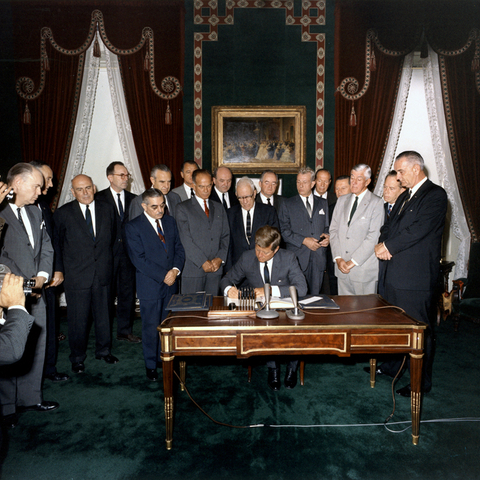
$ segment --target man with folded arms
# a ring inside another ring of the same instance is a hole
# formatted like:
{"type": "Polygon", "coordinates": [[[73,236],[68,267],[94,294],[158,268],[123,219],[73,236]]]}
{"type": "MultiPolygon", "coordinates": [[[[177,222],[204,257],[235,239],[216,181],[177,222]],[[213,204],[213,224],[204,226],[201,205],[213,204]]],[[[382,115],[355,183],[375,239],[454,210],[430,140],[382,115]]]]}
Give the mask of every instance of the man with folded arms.
{"type": "MultiPolygon", "coordinates": [[[[264,285],[267,283],[271,285],[273,296],[286,297],[290,295],[289,286],[296,286],[298,296],[305,296],[307,292],[307,284],[294,253],[280,248],[281,236],[277,228],[266,225],[257,230],[255,237],[255,250],[249,250],[243,253],[239,260],[221,281],[221,292],[230,298],[238,298],[238,290],[236,286],[245,280],[247,285],[254,288],[256,297],[265,296],[264,285]]],[[[280,387],[280,367],[278,361],[272,360],[267,362],[268,370],[268,384],[272,390],[277,391],[280,387]]],[[[285,386],[290,389],[295,387],[297,382],[297,375],[298,359],[288,361],[285,379],[285,386]]]]}

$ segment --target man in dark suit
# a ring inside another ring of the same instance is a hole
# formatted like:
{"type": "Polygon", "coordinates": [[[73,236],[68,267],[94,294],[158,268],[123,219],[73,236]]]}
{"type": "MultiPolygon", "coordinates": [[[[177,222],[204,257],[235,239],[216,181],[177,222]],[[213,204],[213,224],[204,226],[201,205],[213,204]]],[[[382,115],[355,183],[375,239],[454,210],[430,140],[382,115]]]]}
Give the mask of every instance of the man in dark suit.
{"type": "Polygon", "coordinates": [[[135,303],[135,284],[133,280],[135,269],[127,253],[124,243],[124,226],[129,220],[129,212],[131,204],[136,196],[127,190],[130,176],[126,167],[120,162],[112,162],[105,170],[110,187],[96,193],[95,198],[111,205],[116,213],[115,240],[113,251],[113,259],[114,263],[110,311],[111,316],[110,321],[112,326],[115,309],[114,302],[115,295],[117,299],[116,314],[117,320],[117,340],[123,340],[132,343],[140,343],[141,339],[132,333],[135,303]]]}
{"type": "MultiPolygon", "coordinates": [[[[0,255],[0,263],[7,265],[14,274],[35,281],[35,289],[39,293],[51,277],[53,261],[53,247],[46,231],[41,212],[34,204],[41,192],[44,181],[43,176],[39,169],[29,164],[19,163],[11,168],[7,176],[7,184],[15,197],[9,202],[3,202],[0,215],[5,221],[2,251],[0,255]]],[[[45,355],[46,329],[46,310],[43,292],[29,296],[28,310],[36,318],[28,339],[28,344],[21,360],[4,371],[0,383],[0,395],[4,425],[14,427],[18,421],[17,412],[26,410],[47,411],[58,408],[58,403],[42,400],[42,378],[45,355]]]]}
{"type": "Polygon", "coordinates": [[[261,227],[268,225],[279,229],[278,217],[274,207],[260,203],[255,202],[256,192],[254,184],[248,177],[243,177],[238,182],[236,188],[237,197],[240,203],[227,210],[227,215],[230,227],[230,243],[229,254],[226,268],[227,272],[238,260],[244,251],[255,249],[255,244],[254,240],[256,231],[261,227]]]}
{"type": "MultiPolygon", "coordinates": [[[[296,286],[298,296],[304,296],[307,292],[307,284],[294,253],[280,248],[281,236],[277,228],[266,225],[257,230],[255,237],[255,250],[249,250],[243,253],[238,261],[221,281],[221,291],[230,298],[238,298],[238,289],[235,287],[245,280],[249,286],[255,288],[256,297],[265,296],[264,283],[270,283],[272,290],[272,295],[280,297],[286,297],[290,295],[289,286],[296,286]]],[[[280,369],[278,361],[268,361],[267,366],[269,367],[268,380],[269,387],[276,391],[280,389],[280,369]]],[[[297,374],[298,360],[289,360],[285,378],[285,387],[294,388],[297,382],[297,374]]]]}
{"type": "Polygon", "coordinates": [[[157,363],[160,359],[158,326],[168,313],[165,309],[171,296],[177,292],[177,278],[184,264],[185,254],[178,232],[175,220],[170,216],[164,215],[165,201],[163,193],[159,190],[152,188],[142,193],[142,205],[145,213],[137,217],[126,225],[125,230],[128,252],[136,268],[136,275],[142,322],[143,349],[147,378],[153,381],[158,380],[157,363]]]}
{"type": "Polygon", "coordinates": [[[231,171],[228,167],[219,167],[214,170],[213,177],[214,189],[213,187],[209,198],[222,204],[226,210],[239,203],[234,191],[235,190],[232,186],[233,175],[231,171]]]}
{"type": "Polygon", "coordinates": [[[184,181],[184,183],[171,191],[175,193],[181,198],[179,199],[183,202],[191,198],[192,194],[194,194],[194,188],[193,181],[192,177],[195,170],[199,169],[198,165],[195,161],[191,160],[186,160],[182,165],[181,171],[181,175],[184,181]]]}
{"type": "Polygon", "coordinates": [[[277,195],[276,192],[279,184],[278,175],[271,170],[265,170],[261,175],[259,182],[260,191],[256,198],[256,202],[265,204],[273,206],[278,214],[280,206],[284,199],[281,195],[277,195]]]}
{"type": "Polygon", "coordinates": [[[223,270],[223,266],[227,259],[230,237],[228,219],[225,209],[217,202],[209,200],[212,187],[212,176],[207,170],[196,170],[193,175],[195,194],[191,199],[177,205],[176,212],[176,219],[181,241],[184,248],[186,257],[185,265],[182,275],[182,282],[181,289],[182,293],[192,293],[201,291],[218,296],[219,285],[223,270]]]}
{"type": "Polygon", "coordinates": [[[81,174],[73,178],[71,191],[76,199],[55,210],[54,219],[56,240],[60,247],[60,254],[56,259],[56,270],[63,271],[65,279],[64,283],[67,305],[68,335],[71,352],[70,359],[74,373],[84,373],[89,329],[89,317],[91,312],[95,326],[96,343],[95,348],[95,358],[103,360],[109,364],[117,363],[118,359],[111,354],[110,309],[110,299],[113,270],[113,248],[115,241],[116,224],[114,208],[108,203],[94,199],[95,189],[91,178],[81,174]]]}
{"type": "MultiPolygon", "coordinates": [[[[51,279],[45,287],[46,314],[47,322],[47,329],[45,361],[44,366],[44,378],[48,379],[54,382],[69,381],[69,375],[57,371],[56,366],[58,347],[59,320],[57,314],[57,286],[61,285],[64,279],[62,272],[54,271],[51,279]]],[[[50,207],[50,203],[47,198],[48,191],[53,185],[53,171],[45,162],[33,161],[30,164],[36,167],[42,172],[44,179],[44,184],[41,197],[39,196],[36,203],[42,213],[42,217],[44,221],[47,232],[52,242],[55,256],[58,248],[53,242],[54,236],[53,215],[50,207]]]]}
{"type": "Polygon", "coordinates": [[[312,192],[315,174],[309,167],[300,170],[297,176],[297,195],[284,201],[280,208],[279,217],[281,232],[287,248],[295,253],[307,281],[309,293],[315,295],[319,293],[322,285],[324,272],[326,268],[326,248],[329,244],[329,234],[328,205],[325,199],[314,196],[312,192]]]}
{"type": "MultiPolygon", "coordinates": [[[[375,252],[378,258],[386,263],[384,278],[384,296],[387,301],[404,309],[406,313],[428,325],[425,335],[422,384],[423,392],[429,392],[432,386],[432,369],[434,349],[434,339],[433,332],[435,313],[435,308],[433,296],[439,273],[441,250],[441,243],[448,203],[445,191],[427,178],[424,171],[424,160],[418,152],[407,151],[397,155],[394,167],[401,185],[407,189],[398,199],[389,219],[382,228],[379,242],[375,247],[375,252]]],[[[400,369],[401,361],[391,361],[381,365],[377,371],[394,377],[400,369]]],[[[399,395],[410,397],[412,388],[408,385],[396,391],[399,395]]]]}
{"type": "MultiPolygon", "coordinates": [[[[161,191],[165,198],[165,209],[164,214],[175,217],[175,211],[176,205],[182,201],[178,194],[172,191],[170,191],[172,178],[172,174],[169,168],[163,164],[157,164],[152,169],[150,173],[150,180],[152,184],[151,188],[155,188],[161,191]]],[[[129,219],[132,220],[144,212],[142,205],[142,196],[138,196],[131,202],[129,214],[129,219]]]]}

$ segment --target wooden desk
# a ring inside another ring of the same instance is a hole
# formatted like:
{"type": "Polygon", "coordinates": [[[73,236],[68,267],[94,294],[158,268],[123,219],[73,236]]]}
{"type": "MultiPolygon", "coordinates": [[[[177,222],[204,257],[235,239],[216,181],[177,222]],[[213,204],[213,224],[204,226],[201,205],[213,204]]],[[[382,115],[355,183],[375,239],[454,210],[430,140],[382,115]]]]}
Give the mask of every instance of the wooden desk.
{"type": "MultiPolygon", "coordinates": [[[[349,356],[353,354],[369,354],[373,356],[386,353],[410,355],[412,433],[413,444],[418,444],[419,433],[424,332],[426,325],[399,311],[377,295],[359,296],[333,296],[341,310],[306,310],[306,318],[301,321],[290,320],[282,311],[278,319],[268,320],[252,317],[230,318],[227,309],[221,318],[207,318],[207,312],[183,312],[171,313],[159,327],[162,352],[166,431],[166,447],[170,451],[173,440],[173,363],[175,356],[235,356],[240,359],[258,355],[326,355],[349,356]]],[[[214,306],[223,305],[224,297],[215,297],[214,306]]],[[[375,372],[375,359],[370,364],[375,372]]],[[[374,387],[374,372],[372,378],[374,387]]]]}

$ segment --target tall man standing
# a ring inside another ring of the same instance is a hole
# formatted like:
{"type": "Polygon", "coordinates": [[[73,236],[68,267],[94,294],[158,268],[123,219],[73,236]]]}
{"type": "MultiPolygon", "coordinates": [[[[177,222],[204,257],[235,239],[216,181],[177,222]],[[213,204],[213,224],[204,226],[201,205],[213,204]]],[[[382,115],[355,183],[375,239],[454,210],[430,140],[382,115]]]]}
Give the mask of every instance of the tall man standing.
{"type": "Polygon", "coordinates": [[[231,171],[228,167],[219,167],[214,170],[213,177],[214,187],[211,192],[210,199],[221,203],[227,211],[231,206],[238,205],[238,201],[232,186],[233,175],[231,171]]]}
{"type": "Polygon", "coordinates": [[[141,339],[132,333],[135,302],[135,283],[133,279],[135,270],[125,248],[123,234],[125,225],[129,220],[129,208],[136,196],[127,190],[130,177],[127,169],[122,162],[113,162],[106,168],[106,174],[111,186],[95,194],[95,198],[111,205],[116,213],[115,242],[113,250],[113,258],[114,264],[110,312],[112,325],[115,310],[114,303],[115,295],[117,299],[116,313],[117,321],[117,340],[123,340],[132,343],[140,343],[141,339]]]}
{"type": "Polygon", "coordinates": [[[142,322],[143,349],[147,379],[154,381],[158,380],[157,363],[160,359],[158,326],[168,313],[165,309],[171,296],[177,292],[177,277],[183,267],[185,255],[179,236],[175,220],[170,216],[164,215],[165,201],[163,193],[159,190],[151,188],[142,193],[142,205],[144,212],[126,225],[125,230],[128,251],[131,259],[136,268],[136,275],[142,322]]]}
{"type": "MultiPolygon", "coordinates": [[[[424,392],[429,392],[432,386],[432,371],[434,348],[433,330],[435,317],[433,295],[439,272],[442,236],[444,228],[448,201],[445,191],[427,178],[424,171],[424,161],[420,154],[414,151],[404,151],[396,157],[394,168],[401,185],[407,189],[398,199],[389,219],[382,228],[379,243],[375,247],[375,252],[378,258],[386,263],[384,282],[384,294],[387,301],[404,309],[406,313],[429,326],[425,333],[422,386],[424,392]]],[[[401,362],[390,361],[382,364],[377,372],[395,376],[400,368],[401,362]]],[[[408,385],[396,391],[399,395],[410,397],[412,388],[408,385]]]]}
{"type": "Polygon", "coordinates": [[[104,360],[108,364],[118,363],[118,359],[111,354],[110,311],[110,298],[113,273],[113,246],[115,242],[115,211],[111,205],[103,201],[94,199],[95,189],[92,179],[86,175],[80,174],[73,178],[71,191],[75,199],[56,210],[54,218],[56,242],[60,245],[60,254],[56,258],[56,270],[63,271],[65,279],[64,283],[67,305],[68,335],[71,352],[70,359],[74,373],[81,373],[85,371],[84,363],[88,341],[89,325],[89,316],[91,311],[94,323],[96,341],[95,350],[95,358],[104,360]]]}
{"type": "Polygon", "coordinates": [[[194,188],[192,176],[194,171],[199,168],[196,162],[192,160],[187,160],[182,164],[181,173],[184,183],[171,191],[175,193],[180,197],[182,202],[187,200],[191,198],[192,194],[194,195],[194,188]]]}
{"type": "MultiPolygon", "coordinates": [[[[53,247],[46,231],[41,212],[34,204],[41,192],[44,181],[42,173],[34,166],[24,163],[19,163],[11,168],[7,176],[7,184],[14,194],[13,202],[2,204],[0,215],[5,221],[3,244],[0,256],[0,263],[7,265],[15,275],[35,280],[35,289],[40,291],[51,275],[53,263],[53,247]]],[[[42,394],[42,378],[45,355],[46,329],[46,310],[43,294],[30,295],[28,308],[35,319],[35,323],[31,330],[25,352],[21,360],[4,371],[0,383],[0,397],[4,426],[13,427],[18,423],[17,412],[26,410],[45,411],[56,409],[59,405],[55,402],[43,401],[42,394]]]]}
{"type": "Polygon", "coordinates": [[[307,167],[300,170],[297,175],[297,187],[298,195],[285,200],[280,207],[279,220],[282,236],[285,241],[287,250],[294,251],[307,281],[309,294],[317,295],[320,291],[326,266],[326,248],[329,244],[329,234],[328,205],[325,199],[314,196],[312,192],[315,182],[315,174],[313,170],[307,167]]]}
{"type": "Polygon", "coordinates": [[[378,271],[378,260],[375,255],[374,249],[380,234],[380,229],[384,221],[384,211],[382,199],[370,192],[367,188],[371,181],[371,170],[369,166],[364,164],[354,166],[351,172],[350,182],[352,194],[341,196],[337,201],[330,227],[330,244],[335,265],[335,274],[338,280],[338,294],[343,295],[360,295],[377,293],[378,271]]]}
{"type": "Polygon", "coordinates": [[[176,219],[182,244],[185,250],[186,258],[185,265],[182,275],[182,282],[181,289],[182,293],[192,293],[202,291],[214,295],[218,295],[220,281],[223,271],[223,265],[227,259],[230,237],[228,219],[225,209],[217,202],[209,200],[212,187],[212,175],[204,169],[193,172],[193,178],[195,194],[191,199],[179,204],[176,209],[176,219]]]}

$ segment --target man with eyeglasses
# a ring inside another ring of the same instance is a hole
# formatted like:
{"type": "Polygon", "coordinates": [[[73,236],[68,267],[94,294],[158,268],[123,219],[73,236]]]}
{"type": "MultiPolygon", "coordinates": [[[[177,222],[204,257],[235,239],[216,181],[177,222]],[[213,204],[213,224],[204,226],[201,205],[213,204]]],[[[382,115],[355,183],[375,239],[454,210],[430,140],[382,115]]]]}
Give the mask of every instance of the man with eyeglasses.
{"type": "Polygon", "coordinates": [[[256,231],[261,227],[268,225],[279,229],[278,217],[275,209],[271,206],[255,202],[256,192],[254,184],[252,180],[245,176],[238,181],[236,188],[236,194],[239,204],[232,207],[227,211],[227,215],[230,227],[230,233],[231,237],[229,253],[226,269],[228,271],[239,259],[243,252],[254,249],[255,245],[254,239],[256,231]]]}
{"type": "Polygon", "coordinates": [[[115,313],[114,298],[117,297],[116,315],[117,319],[117,340],[122,340],[131,343],[140,343],[141,339],[132,333],[135,302],[135,269],[128,255],[124,242],[124,226],[130,220],[129,215],[130,206],[136,196],[127,190],[130,178],[127,168],[120,162],[113,162],[106,168],[106,173],[110,186],[96,194],[95,199],[104,201],[114,207],[116,214],[115,232],[116,236],[113,251],[114,264],[110,311],[111,317],[110,322],[113,323],[113,317],[115,313]]]}
{"type": "Polygon", "coordinates": [[[278,213],[280,206],[284,199],[281,195],[276,194],[279,183],[278,175],[274,171],[270,170],[265,170],[261,175],[259,182],[260,191],[256,198],[256,202],[265,204],[270,205],[274,207],[278,213]]]}
{"type": "Polygon", "coordinates": [[[206,170],[200,169],[193,172],[194,195],[189,199],[177,205],[176,210],[176,219],[181,241],[185,251],[186,260],[182,275],[181,293],[187,294],[203,291],[209,294],[218,295],[220,281],[223,271],[223,266],[227,259],[230,236],[230,232],[226,210],[217,202],[209,199],[213,183],[211,174],[206,170]]]}

